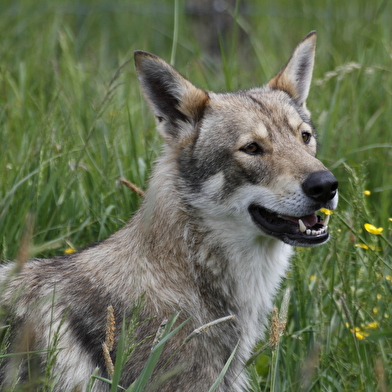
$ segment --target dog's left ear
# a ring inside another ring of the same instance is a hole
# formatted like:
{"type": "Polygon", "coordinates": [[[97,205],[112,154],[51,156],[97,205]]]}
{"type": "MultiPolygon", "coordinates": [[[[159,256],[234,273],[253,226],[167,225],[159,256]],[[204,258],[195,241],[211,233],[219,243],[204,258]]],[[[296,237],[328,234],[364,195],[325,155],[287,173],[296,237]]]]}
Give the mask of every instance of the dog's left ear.
{"type": "Polygon", "coordinates": [[[181,75],[177,70],[160,58],[152,54],[141,51],[135,51],[135,63],[138,77],[143,93],[157,120],[157,129],[161,135],[168,144],[173,146],[180,145],[190,137],[194,137],[197,123],[201,118],[209,98],[206,92],[196,87],[181,75]]]}
{"type": "Polygon", "coordinates": [[[306,101],[309,91],[312,77],[314,62],[316,43],[316,32],[312,31],[297,45],[290,59],[283,69],[268,83],[268,86],[273,89],[278,89],[287,92],[295,102],[306,110],[306,101]]]}

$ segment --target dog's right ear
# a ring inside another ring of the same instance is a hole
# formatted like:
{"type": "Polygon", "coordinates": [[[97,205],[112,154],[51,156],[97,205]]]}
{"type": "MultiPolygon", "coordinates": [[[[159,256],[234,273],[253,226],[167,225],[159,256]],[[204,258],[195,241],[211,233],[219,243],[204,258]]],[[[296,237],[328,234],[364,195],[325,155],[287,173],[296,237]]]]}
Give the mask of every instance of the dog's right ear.
{"type": "Polygon", "coordinates": [[[143,93],[157,120],[158,130],[166,142],[170,145],[181,143],[189,138],[194,136],[197,123],[201,118],[209,98],[206,92],[197,88],[186,79],[170,65],[155,55],[142,51],[135,51],[135,63],[138,77],[143,93]]]}

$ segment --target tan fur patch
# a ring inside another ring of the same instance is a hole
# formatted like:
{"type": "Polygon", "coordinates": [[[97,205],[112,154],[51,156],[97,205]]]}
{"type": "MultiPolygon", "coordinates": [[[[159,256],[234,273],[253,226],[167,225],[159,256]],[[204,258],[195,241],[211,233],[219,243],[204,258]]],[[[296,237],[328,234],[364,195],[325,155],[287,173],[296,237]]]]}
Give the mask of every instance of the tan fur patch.
{"type": "Polygon", "coordinates": [[[202,90],[197,88],[188,82],[184,89],[184,94],[183,99],[180,104],[178,108],[180,111],[188,117],[196,120],[196,122],[199,120],[203,113],[205,107],[209,100],[208,95],[202,90]]]}

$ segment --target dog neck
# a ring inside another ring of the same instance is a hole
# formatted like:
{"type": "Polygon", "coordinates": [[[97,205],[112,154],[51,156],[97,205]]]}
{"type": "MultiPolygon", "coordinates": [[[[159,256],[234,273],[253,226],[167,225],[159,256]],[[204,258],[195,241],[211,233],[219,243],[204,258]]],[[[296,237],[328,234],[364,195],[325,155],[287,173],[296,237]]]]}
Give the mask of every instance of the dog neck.
{"type": "Polygon", "coordinates": [[[237,225],[228,225],[226,221],[212,220],[205,216],[200,216],[181,196],[180,187],[174,182],[172,174],[176,166],[175,162],[166,156],[156,167],[138,220],[138,231],[141,235],[139,240],[144,244],[143,253],[149,255],[147,263],[152,263],[163,272],[171,275],[171,279],[185,280],[175,285],[181,287],[189,287],[189,292],[199,292],[202,302],[216,305],[216,316],[220,317],[230,314],[235,314],[248,322],[250,317],[257,323],[263,322],[271,309],[274,296],[287,269],[292,248],[280,241],[266,236],[252,237],[245,231],[238,230],[237,225]],[[167,171],[167,165],[172,165],[171,169],[167,171]]]}

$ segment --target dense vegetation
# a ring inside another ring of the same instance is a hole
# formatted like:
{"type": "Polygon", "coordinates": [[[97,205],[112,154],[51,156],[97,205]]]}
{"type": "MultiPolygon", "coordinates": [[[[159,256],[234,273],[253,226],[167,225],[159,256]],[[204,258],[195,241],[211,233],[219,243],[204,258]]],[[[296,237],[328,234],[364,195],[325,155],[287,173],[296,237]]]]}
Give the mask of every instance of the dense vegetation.
{"type": "Polygon", "coordinates": [[[152,52],[170,61],[199,87],[219,91],[241,89],[263,84],[279,70],[297,43],[311,30],[318,30],[318,43],[314,80],[308,102],[319,137],[319,158],[334,172],[340,183],[340,205],[331,220],[332,239],[327,245],[313,249],[298,249],[285,284],[291,290],[286,328],[277,345],[260,343],[261,353],[249,367],[253,391],[389,391],[392,386],[392,259],[391,254],[392,230],[392,57],[391,2],[378,0],[328,1],[307,2],[300,0],[246,1],[231,9],[219,36],[202,21],[215,25],[211,13],[194,9],[192,1],[120,0],[35,0],[1,0],[0,7],[0,259],[8,260],[24,257],[23,233],[30,229],[30,256],[48,257],[71,251],[106,237],[123,225],[138,207],[140,198],[119,182],[121,176],[145,189],[150,168],[160,149],[153,119],[141,97],[132,60],[133,50],[140,49],[152,52]]]}

